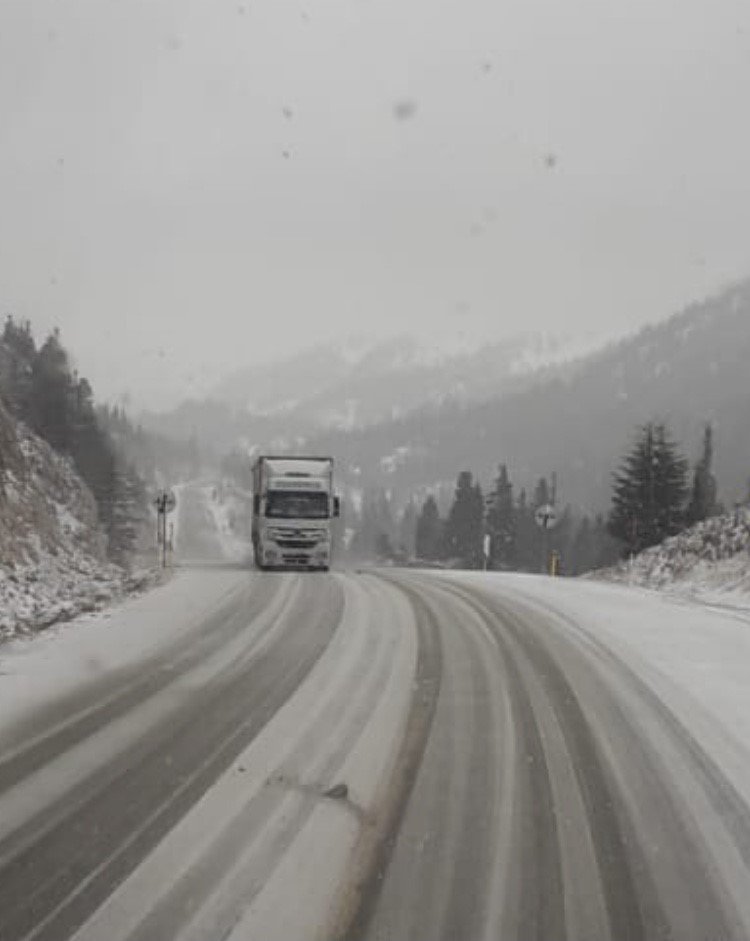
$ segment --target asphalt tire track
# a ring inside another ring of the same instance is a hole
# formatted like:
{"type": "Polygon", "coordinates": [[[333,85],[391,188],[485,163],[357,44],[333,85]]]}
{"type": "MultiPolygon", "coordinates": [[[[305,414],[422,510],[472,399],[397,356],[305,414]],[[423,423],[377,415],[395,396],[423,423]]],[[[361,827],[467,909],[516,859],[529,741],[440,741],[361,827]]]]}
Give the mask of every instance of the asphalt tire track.
{"type": "Polygon", "coordinates": [[[451,710],[438,701],[420,770],[399,818],[402,822],[379,887],[354,923],[353,939],[501,939],[509,941],[731,941],[746,941],[747,913],[729,887],[741,885],[743,866],[749,882],[750,813],[741,796],[657,694],[621,660],[571,623],[568,628],[519,602],[442,577],[392,573],[382,576],[430,609],[444,649],[441,695],[454,699],[451,710]],[[498,765],[496,776],[512,765],[512,786],[499,789],[470,755],[449,742],[457,733],[483,738],[489,759],[498,765]],[[483,670],[509,697],[510,723],[492,722],[483,670]],[[469,788],[434,756],[440,752],[463,756],[476,780],[469,788]],[[512,819],[510,831],[497,828],[489,845],[471,815],[485,823],[512,819]],[[712,820],[699,821],[695,813],[704,803],[728,832],[715,836],[712,820]],[[726,849],[719,838],[733,843],[738,856],[715,857],[726,849]],[[476,711],[473,727],[464,698],[473,699],[476,711]],[[442,779],[444,792],[435,796],[435,777],[442,779]],[[461,643],[469,661],[460,669],[461,643]],[[451,866],[440,856],[450,846],[451,866]],[[423,853],[423,839],[430,839],[430,854],[423,853]],[[486,811],[493,800],[505,808],[486,811]]]}
{"type": "Polygon", "coordinates": [[[6,941],[28,937],[53,941],[68,936],[137,864],[213,782],[297,688],[327,646],[340,619],[341,594],[332,579],[327,581],[328,600],[320,596],[320,584],[303,593],[286,620],[279,639],[242,669],[196,696],[195,705],[181,716],[179,723],[149,731],[138,744],[85,783],[81,795],[63,795],[65,815],[49,828],[35,819],[29,827],[42,834],[29,845],[24,833],[11,835],[11,847],[0,843],[0,938],[6,941]],[[310,598],[317,595],[318,604],[311,610],[310,598]]]}
{"type": "Polygon", "coordinates": [[[354,941],[365,936],[379,899],[383,883],[383,875],[387,868],[396,843],[397,836],[422,759],[433,720],[440,689],[442,669],[442,649],[433,614],[416,592],[404,591],[413,608],[417,627],[418,643],[417,660],[413,691],[402,742],[390,777],[382,786],[382,793],[376,801],[377,812],[363,831],[352,854],[346,886],[340,891],[339,903],[324,936],[332,941],[354,941]]]}
{"type": "Polygon", "coordinates": [[[187,673],[217,649],[245,630],[249,622],[264,610],[283,587],[283,582],[248,580],[247,584],[238,588],[206,622],[201,622],[155,655],[135,665],[110,673],[104,678],[91,682],[27,717],[3,735],[0,763],[0,794],[108,724],[187,673]]]}
{"type": "MultiPolygon", "coordinates": [[[[666,766],[634,717],[645,707],[656,714],[673,742],[689,743],[687,769],[704,781],[709,799],[734,791],[715,766],[710,780],[705,775],[707,756],[695,753],[697,746],[664,703],[610,651],[607,655],[609,668],[630,683],[640,708],[628,710],[615,694],[615,683],[603,684],[589,657],[562,632],[550,632],[549,625],[490,594],[451,586],[451,590],[485,613],[497,636],[511,637],[519,653],[541,680],[561,727],[586,810],[612,939],[627,941],[668,938],[723,939],[744,938],[744,928],[731,900],[716,879],[713,863],[687,809],[682,806],[666,776],[675,771],[666,766]],[[635,816],[639,809],[627,792],[635,790],[635,775],[625,777],[615,766],[619,756],[612,750],[615,742],[617,750],[628,755],[641,792],[647,798],[652,834],[660,830],[658,866],[648,848],[647,828],[635,816]],[[597,726],[590,723],[591,703],[584,707],[579,690],[584,691],[598,703],[597,726]],[[608,735],[603,739],[601,729],[606,725],[608,735]],[[567,672],[576,677],[575,687],[567,672]]],[[[739,800],[734,792],[732,819],[743,819],[739,800]]],[[[744,806],[744,831],[748,833],[748,808],[744,806]]]]}

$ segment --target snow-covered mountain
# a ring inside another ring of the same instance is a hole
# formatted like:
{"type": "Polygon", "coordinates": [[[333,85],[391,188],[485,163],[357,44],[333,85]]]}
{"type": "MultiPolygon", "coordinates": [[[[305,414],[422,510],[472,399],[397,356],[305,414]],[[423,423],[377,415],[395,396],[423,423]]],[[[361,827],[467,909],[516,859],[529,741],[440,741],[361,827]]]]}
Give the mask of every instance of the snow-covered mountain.
{"type": "Polygon", "coordinates": [[[38,629],[88,610],[95,610],[134,584],[123,570],[106,562],[104,537],[99,526],[94,498],[71,464],[21,423],[14,420],[0,403],[0,638],[28,629],[38,629]]]}
{"type": "Polygon", "coordinates": [[[185,436],[193,433],[222,451],[239,438],[264,447],[290,445],[323,429],[351,430],[398,417],[416,409],[450,402],[466,403],[527,388],[543,374],[562,374],[570,361],[599,342],[592,338],[579,339],[525,334],[488,344],[475,337],[459,333],[418,339],[406,335],[375,342],[360,338],[337,346],[321,346],[268,365],[251,366],[234,374],[218,385],[207,400],[186,402],[168,414],[142,416],[145,425],[153,430],[185,436]]]}
{"type": "Polygon", "coordinates": [[[246,368],[215,387],[211,398],[259,416],[281,415],[305,427],[314,426],[352,428],[399,415],[417,407],[450,399],[469,402],[523,387],[538,370],[565,361],[580,353],[581,344],[566,338],[526,333],[487,345],[475,337],[460,334],[420,339],[406,335],[369,343],[362,340],[337,347],[319,347],[268,366],[246,368]]]}
{"type": "Polygon", "coordinates": [[[430,486],[450,484],[460,470],[468,467],[488,482],[500,461],[508,464],[516,487],[530,487],[541,476],[557,471],[560,499],[592,512],[607,509],[612,475],[636,426],[654,418],[665,420],[691,460],[698,454],[703,423],[713,422],[716,440],[715,467],[721,495],[730,504],[743,495],[750,468],[750,280],[562,368],[531,374],[523,389],[511,388],[482,402],[451,399],[439,404],[425,405],[408,414],[361,429],[331,430],[314,438],[307,446],[339,457],[339,466],[349,470],[359,486],[384,486],[404,496],[430,486]]]}

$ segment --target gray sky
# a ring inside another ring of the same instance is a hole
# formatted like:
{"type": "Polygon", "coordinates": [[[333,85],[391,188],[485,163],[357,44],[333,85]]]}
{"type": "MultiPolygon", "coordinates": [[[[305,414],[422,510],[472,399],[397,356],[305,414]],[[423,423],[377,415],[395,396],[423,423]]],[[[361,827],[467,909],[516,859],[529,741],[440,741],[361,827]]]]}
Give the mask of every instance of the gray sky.
{"type": "Polygon", "coordinates": [[[56,324],[101,397],[128,389],[158,405],[205,386],[219,371],[362,329],[388,332],[460,329],[492,337],[532,328],[561,332],[618,331],[660,317],[750,271],[750,125],[746,118],[750,73],[750,4],[745,0],[116,0],[3,0],[0,4],[0,308],[31,318],[39,333],[56,324]]]}

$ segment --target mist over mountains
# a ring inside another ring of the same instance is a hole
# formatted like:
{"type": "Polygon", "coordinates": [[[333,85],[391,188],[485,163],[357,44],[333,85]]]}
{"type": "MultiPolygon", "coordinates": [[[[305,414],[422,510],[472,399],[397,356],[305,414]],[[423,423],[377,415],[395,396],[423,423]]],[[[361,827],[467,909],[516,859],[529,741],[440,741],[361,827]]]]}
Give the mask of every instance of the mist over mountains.
{"type": "Polygon", "coordinates": [[[729,504],[745,494],[750,468],[750,284],[748,280],[617,342],[588,352],[564,342],[524,335],[483,347],[436,354],[428,343],[401,338],[357,349],[321,347],[267,367],[244,370],[223,380],[210,400],[187,402],[169,414],[143,416],[145,426],[182,437],[193,435],[220,454],[234,447],[328,453],[335,455],[344,488],[386,487],[397,500],[451,485],[460,469],[470,468],[487,484],[500,461],[507,462],[516,486],[531,487],[539,476],[557,472],[561,501],[590,512],[608,507],[612,473],[636,426],[654,418],[665,421],[691,460],[697,455],[703,423],[713,422],[716,438],[716,469],[721,497],[729,504]]]}
{"type": "Polygon", "coordinates": [[[612,474],[635,427],[654,417],[666,421],[690,459],[697,456],[703,423],[712,421],[716,436],[716,469],[721,497],[728,503],[745,495],[750,463],[750,280],[572,364],[562,375],[544,377],[529,388],[476,403],[450,403],[421,409],[396,420],[345,433],[332,431],[317,437],[311,446],[337,455],[352,479],[403,493],[453,480],[457,470],[468,466],[487,482],[499,461],[507,462],[516,485],[530,486],[538,476],[557,471],[561,501],[589,511],[604,510],[609,502],[612,474]]]}
{"type": "Polygon", "coordinates": [[[337,346],[319,346],[274,363],[250,367],[234,373],[218,384],[207,399],[186,401],[169,413],[144,414],[143,422],[149,428],[181,437],[193,435],[220,452],[238,443],[285,449],[325,429],[352,430],[402,416],[417,408],[455,402],[470,402],[528,388],[543,374],[563,374],[570,359],[592,344],[591,340],[582,341],[527,333],[485,345],[477,338],[456,337],[454,342],[435,343],[432,337],[421,339],[405,335],[375,342],[345,342],[337,346]]]}

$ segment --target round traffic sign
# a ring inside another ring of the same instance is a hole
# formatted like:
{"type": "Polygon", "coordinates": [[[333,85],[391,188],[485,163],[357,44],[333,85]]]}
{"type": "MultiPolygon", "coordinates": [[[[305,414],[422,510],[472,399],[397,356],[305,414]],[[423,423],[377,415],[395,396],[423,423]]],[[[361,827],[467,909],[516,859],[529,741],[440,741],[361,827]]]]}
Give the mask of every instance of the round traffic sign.
{"type": "Polygon", "coordinates": [[[173,492],[165,490],[159,493],[154,499],[154,503],[159,513],[170,513],[175,509],[176,503],[176,498],[173,492]]]}
{"type": "Polygon", "coordinates": [[[544,504],[536,509],[535,514],[535,519],[536,523],[541,529],[546,530],[553,529],[557,522],[557,512],[554,506],[550,504],[544,504]]]}

